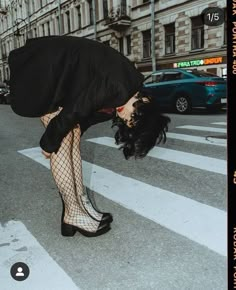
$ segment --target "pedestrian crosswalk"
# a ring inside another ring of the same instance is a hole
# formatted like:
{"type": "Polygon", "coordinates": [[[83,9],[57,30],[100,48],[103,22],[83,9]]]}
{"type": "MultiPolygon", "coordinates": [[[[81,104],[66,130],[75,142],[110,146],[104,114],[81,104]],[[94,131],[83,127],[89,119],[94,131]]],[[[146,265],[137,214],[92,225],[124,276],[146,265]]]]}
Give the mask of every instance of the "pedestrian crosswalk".
{"type": "Polygon", "coordinates": [[[210,145],[226,147],[227,144],[226,139],[213,139],[215,140],[210,139],[210,141],[208,137],[206,137],[196,136],[184,134],[173,133],[169,132],[168,134],[167,132],[167,138],[172,139],[173,139],[190,142],[205,144],[210,145]]]}
{"type": "MultiPolygon", "coordinates": [[[[178,192],[178,194],[146,183],[137,179],[122,175],[118,173],[98,165],[83,160],[83,170],[84,184],[92,190],[136,213],[157,223],[164,227],[197,243],[206,247],[222,256],[226,256],[227,243],[226,238],[227,234],[226,229],[226,212],[217,208],[189,198],[178,192]]],[[[209,172],[225,177],[226,173],[226,161],[221,159],[186,152],[175,149],[169,149],[161,147],[155,147],[148,153],[149,157],[155,160],[159,159],[163,161],[182,165],[201,170],[203,175],[209,172]]],[[[187,125],[175,127],[176,133],[168,132],[168,137],[196,143],[200,146],[204,143],[214,147],[216,144],[211,144],[203,135],[197,136],[182,134],[181,129],[187,129],[196,130],[199,132],[214,132],[223,133],[227,131],[223,128],[187,125]]],[[[44,158],[39,147],[35,147],[18,151],[22,154],[36,161],[50,169],[49,161],[44,158]]],[[[119,147],[114,143],[114,139],[107,136],[102,137],[85,139],[86,143],[113,148],[119,147]]],[[[225,126],[227,123],[219,122],[210,125],[218,126],[216,125],[225,126]]],[[[223,151],[226,144],[220,144],[223,151]]]]}
{"type": "Polygon", "coordinates": [[[221,125],[226,126],[228,124],[225,122],[214,122],[210,124],[217,125],[221,125]]]}
{"type": "Polygon", "coordinates": [[[1,290],[16,290],[14,289],[23,290],[31,289],[38,290],[64,290],[66,284],[66,289],[75,290],[79,290],[72,280],[56,262],[52,258],[27,229],[23,223],[19,221],[10,221],[6,224],[2,225],[0,223],[0,251],[1,287],[0,285],[1,290]],[[18,282],[12,279],[9,269],[17,262],[25,261],[30,269],[30,277],[24,281],[18,282]]]}
{"type": "Polygon", "coordinates": [[[205,131],[210,132],[221,133],[225,133],[228,131],[224,128],[220,128],[210,127],[202,126],[188,125],[185,125],[176,127],[177,128],[187,129],[194,130],[205,131]]]}
{"type": "MultiPolygon", "coordinates": [[[[148,156],[180,164],[189,166],[200,169],[222,174],[226,175],[226,161],[213,158],[185,152],[175,150],[171,149],[167,149],[158,147],[154,147],[148,154],[148,156]]],[[[119,146],[115,145],[113,138],[105,137],[100,137],[98,138],[88,139],[87,141],[102,145],[111,147],[115,148],[119,148],[119,146]]]]}
{"type": "MultiPolygon", "coordinates": [[[[139,217],[156,224],[160,231],[166,231],[170,237],[174,237],[175,243],[179,240],[184,241],[192,247],[206,253],[220,261],[226,257],[227,251],[227,233],[226,229],[227,221],[226,211],[216,206],[204,197],[198,198],[189,190],[181,192],[180,187],[176,190],[175,185],[165,187],[160,176],[157,177],[158,181],[152,183],[143,176],[129,174],[128,170],[120,171],[109,166],[106,160],[98,164],[96,158],[94,161],[89,158],[83,161],[83,180],[85,186],[107,199],[112,201],[121,206],[123,211],[133,212],[139,217]]],[[[224,158],[226,147],[225,122],[215,122],[205,126],[198,126],[190,124],[174,127],[167,135],[167,145],[155,147],[149,152],[147,161],[139,162],[137,166],[148,166],[149,162],[153,164],[158,163],[164,165],[173,182],[175,174],[174,170],[179,169],[181,172],[178,177],[184,176],[184,172],[188,171],[201,177],[206,181],[208,173],[215,180],[226,180],[226,162],[224,158]],[[211,132],[223,135],[224,138],[208,139],[211,132]],[[189,150],[192,146],[195,150],[189,150]]],[[[35,289],[56,290],[64,289],[65,285],[69,290],[82,288],[80,277],[74,284],[71,278],[49,254],[39,243],[21,221],[10,221],[0,227],[0,257],[1,276],[4,280],[4,285],[8,285],[7,290],[15,289],[16,283],[9,274],[10,267],[16,262],[23,261],[30,266],[30,279],[17,284],[17,289],[30,289],[32,282],[35,289]]],[[[84,136],[83,145],[94,149],[98,154],[107,150],[114,156],[122,153],[116,150],[119,146],[115,145],[114,139],[107,136],[97,138],[84,136]]],[[[17,151],[22,155],[50,169],[49,160],[43,157],[40,146],[17,151]]],[[[199,185],[200,190],[208,195],[207,188],[204,183],[199,185]]],[[[216,192],[211,198],[224,195],[224,192],[216,192]]],[[[73,239],[73,240],[77,248],[77,240],[73,239]]],[[[156,248],[160,247],[160,239],[156,248]]],[[[220,185],[218,191],[223,191],[220,185]]],[[[161,233],[157,233],[161,240],[161,233]]],[[[172,286],[165,288],[172,290],[172,286]]],[[[110,235],[111,239],[116,235],[110,235]]],[[[130,162],[128,166],[133,166],[130,162]]],[[[184,179],[179,181],[184,183],[184,179]]],[[[114,221],[114,231],[116,230],[114,221]]]]}

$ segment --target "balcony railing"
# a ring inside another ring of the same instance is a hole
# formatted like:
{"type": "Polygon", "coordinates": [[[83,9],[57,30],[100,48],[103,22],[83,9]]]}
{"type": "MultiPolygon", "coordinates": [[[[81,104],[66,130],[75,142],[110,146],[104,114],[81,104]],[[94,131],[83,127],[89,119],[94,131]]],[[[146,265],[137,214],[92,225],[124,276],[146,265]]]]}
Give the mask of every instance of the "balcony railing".
{"type": "Polygon", "coordinates": [[[120,4],[120,5],[113,7],[108,11],[108,15],[106,19],[106,24],[111,28],[115,30],[121,30],[126,28],[130,26],[131,22],[130,14],[131,8],[132,7],[128,6],[120,4]]]}

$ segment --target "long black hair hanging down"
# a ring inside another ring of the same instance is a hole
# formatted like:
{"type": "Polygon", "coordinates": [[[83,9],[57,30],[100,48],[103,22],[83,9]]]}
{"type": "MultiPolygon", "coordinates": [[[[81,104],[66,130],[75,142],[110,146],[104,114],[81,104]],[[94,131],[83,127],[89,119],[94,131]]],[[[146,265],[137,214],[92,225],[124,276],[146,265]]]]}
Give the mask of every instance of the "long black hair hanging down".
{"type": "Polygon", "coordinates": [[[123,153],[126,159],[129,159],[132,155],[136,158],[141,158],[145,157],[148,153],[155,145],[160,143],[161,141],[166,142],[166,131],[168,131],[168,123],[170,122],[170,118],[161,114],[159,109],[157,105],[151,97],[142,95],[140,92],[137,96],[138,101],[134,103],[135,110],[132,116],[132,128],[129,128],[121,118],[117,116],[113,119],[112,127],[116,126],[119,128],[115,134],[115,138],[116,144],[123,144],[119,149],[123,149],[123,153]]]}

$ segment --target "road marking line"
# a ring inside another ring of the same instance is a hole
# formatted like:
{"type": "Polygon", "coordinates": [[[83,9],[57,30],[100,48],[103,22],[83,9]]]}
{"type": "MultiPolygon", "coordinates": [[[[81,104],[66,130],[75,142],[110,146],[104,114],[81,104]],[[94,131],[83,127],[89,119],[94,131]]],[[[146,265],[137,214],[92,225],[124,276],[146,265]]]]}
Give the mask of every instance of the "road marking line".
{"type": "Polygon", "coordinates": [[[227,122],[214,122],[210,124],[219,125],[227,125],[227,122]]]}
{"type": "Polygon", "coordinates": [[[50,169],[50,161],[43,156],[41,151],[43,150],[39,147],[34,147],[32,148],[21,150],[19,150],[18,153],[23,154],[23,155],[28,157],[39,163],[49,169],[50,169]]]}
{"type": "Polygon", "coordinates": [[[206,137],[202,137],[190,135],[182,134],[171,133],[167,133],[167,138],[175,139],[180,140],[186,141],[199,143],[211,145],[221,146],[226,147],[227,145],[227,141],[225,139],[221,139],[217,140],[214,142],[211,141],[206,139],[206,137]]]}
{"type": "MultiPolygon", "coordinates": [[[[83,178],[84,184],[94,191],[134,212],[147,218],[176,233],[186,237],[193,241],[205,246],[221,255],[226,256],[227,250],[227,233],[226,229],[227,221],[227,217],[226,212],[218,209],[193,200],[188,198],[157,187],[152,186],[134,179],[118,174],[112,171],[90,163],[83,160],[83,178]]],[[[49,160],[45,159],[40,152],[41,149],[38,147],[19,151],[19,152],[32,159],[36,157],[36,161],[50,169],[49,160]],[[41,154],[41,160],[37,157],[41,154]]]]}
{"type": "MultiPolygon", "coordinates": [[[[226,175],[227,173],[227,161],[199,155],[175,150],[158,147],[154,147],[148,154],[148,156],[159,159],[185,165],[203,170],[205,170],[226,175]]],[[[115,142],[113,138],[107,137],[101,137],[97,138],[87,139],[86,141],[115,148],[119,148],[120,147],[113,143],[115,142]]]]}
{"type": "Polygon", "coordinates": [[[41,290],[45,289],[56,290],[63,290],[68,289],[75,290],[79,289],[72,280],[56,262],[52,258],[38,242],[32,234],[27,229],[23,223],[19,221],[9,221],[8,223],[0,225],[0,242],[6,246],[0,246],[0,253],[1,285],[1,289],[14,290],[23,290],[28,289],[41,290]],[[10,270],[13,264],[18,262],[23,262],[28,265],[30,272],[29,277],[25,280],[20,282],[13,279],[10,274],[10,270]],[[21,251],[18,249],[25,249],[21,251]]]}
{"type": "Polygon", "coordinates": [[[212,127],[198,126],[189,125],[186,125],[182,126],[177,126],[176,128],[186,129],[197,130],[210,132],[225,133],[227,132],[227,130],[223,128],[216,128],[212,127]]]}

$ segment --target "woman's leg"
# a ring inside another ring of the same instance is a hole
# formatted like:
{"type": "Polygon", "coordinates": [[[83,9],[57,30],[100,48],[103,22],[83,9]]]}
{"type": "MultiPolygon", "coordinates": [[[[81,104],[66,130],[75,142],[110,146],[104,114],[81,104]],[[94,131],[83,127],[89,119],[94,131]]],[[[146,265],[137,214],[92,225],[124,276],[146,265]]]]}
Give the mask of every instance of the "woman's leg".
{"type": "Polygon", "coordinates": [[[87,195],[86,191],[83,190],[83,186],[82,167],[82,163],[80,151],[80,141],[81,133],[79,125],[75,128],[73,130],[73,136],[72,157],[72,163],[74,175],[74,178],[76,186],[77,198],[81,200],[81,204],[82,203],[84,208],[88,213],[90,215],[99,221],[102,219],[103,215],[95,210],[92,205],[87,195]]]}
{"type": "MultiPolygon", "coordinates": [[[[50,161],[52,174],[53,176],[59,191],[60,191],[65,206],[64,221],[67,224],[73,225],[90,232],[96,232],[99,226],[99,223],[88,215],[81,205],[79,200],[77,198],[76,190],[76,186],[74,178],[74,174],[72,164],[72,158],[73,136],[73,130],[67,134],[67,135],[63,140],[57,154],[53,153],[51,155],[50,161]]],[[[42,117],[41,120],[46,128],[50,120],[57,115],[59,111],[54,113],[48,114],[42,117]]]]}

